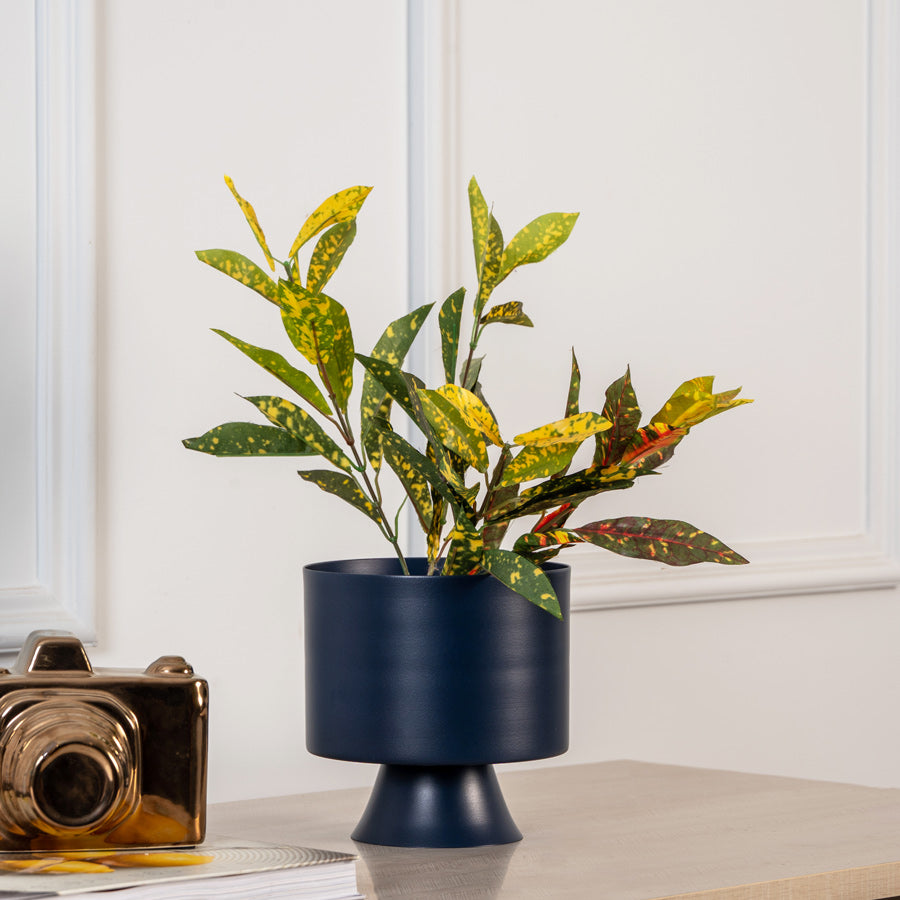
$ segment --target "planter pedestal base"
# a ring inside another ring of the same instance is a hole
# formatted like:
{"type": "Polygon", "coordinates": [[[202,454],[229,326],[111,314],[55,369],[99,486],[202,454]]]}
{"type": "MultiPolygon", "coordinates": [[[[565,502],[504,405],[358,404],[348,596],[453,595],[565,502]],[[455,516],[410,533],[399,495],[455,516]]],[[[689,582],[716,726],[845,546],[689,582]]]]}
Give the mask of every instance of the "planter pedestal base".
{"type": "Polygon", "coordinates": [[[352,836],[353,840],[373,844],[404,847],[461,847],[513,843],[523,837],[513,821],[501,792],[492,765],[447,766],[382,765],[365,811],[352,836]]]}

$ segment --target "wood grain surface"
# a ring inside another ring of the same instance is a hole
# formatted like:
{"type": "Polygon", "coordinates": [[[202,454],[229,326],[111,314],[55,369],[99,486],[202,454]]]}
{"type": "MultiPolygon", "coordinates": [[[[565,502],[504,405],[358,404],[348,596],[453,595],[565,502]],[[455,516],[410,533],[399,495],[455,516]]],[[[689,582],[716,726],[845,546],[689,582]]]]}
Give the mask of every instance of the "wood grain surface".
{"type": "Polygon", "coordinates": [[[615,760],[587,765],[502,772],[500,779],[508,804],[525,837],[519,844],[463,850],[410,850],[353,843],[348,836],[363,810],[369,791],[357,789],[213,805],[209,812],[209,833],[357,852],[360,890],[371,898],[560,900],[579,898],[595,900],[878,900],[900,894],[900,790],[615,760]]]}

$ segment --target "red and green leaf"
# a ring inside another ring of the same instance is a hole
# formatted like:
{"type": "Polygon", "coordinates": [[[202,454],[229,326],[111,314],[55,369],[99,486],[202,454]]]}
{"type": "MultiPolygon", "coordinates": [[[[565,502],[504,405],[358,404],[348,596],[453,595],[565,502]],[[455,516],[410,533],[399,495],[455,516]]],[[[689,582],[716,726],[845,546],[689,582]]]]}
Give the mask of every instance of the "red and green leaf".
{"type": "Polygon", "coordinates": [[[632,386],[629,366],[624,375],[607,389],[603,414],[612,424],[610,431],[597,435],[594,458],[594,466],[605,467],[617,463],[621,454],[634,437],[640,423],[641,414],[636,395],[632,386]]]}
{"type": "Polygon", "coordinates": [[[635,482],[626,479],[613,481],[604,480],[600,473],[588,470],[583,470],[555,479],[551,479],[521,492],[518,496],[497,506],[490,516],[490,522],[496,523],[523,516],[541,513],[551,508],[566,504],[576,505],[588,498],[606,491],[630,488],[635,482]]]}
{"type": "Polygon", "coordinates": [[[539,533],[531,532],[524,534],[518,538],[513,547],[514,551],[521,554],[529,554],[537,550],[544,550],[569,546],[583,542],[583,538],[573,531],[565,529],[553,529],[539,533]]]}
{"type": "Polygon", "coordinates": [[[637,517],[624,517],[596,522],[572,530],[583,540],[624,556],[650,560],[673,566],[684,566],[704,562],[735,565],[748,563],[746,559],[714,537],[685,522],[674,520],[637,517]]]}
{"type": "Polygon", "coordinates": [[[642,474],[655,469],[671,458],[675,447],[687,433],[686,428],[673,428],[663,424],[653,424],[639,429],[621,456],[620,465],[634,470],[636,474],[642,474]]]}

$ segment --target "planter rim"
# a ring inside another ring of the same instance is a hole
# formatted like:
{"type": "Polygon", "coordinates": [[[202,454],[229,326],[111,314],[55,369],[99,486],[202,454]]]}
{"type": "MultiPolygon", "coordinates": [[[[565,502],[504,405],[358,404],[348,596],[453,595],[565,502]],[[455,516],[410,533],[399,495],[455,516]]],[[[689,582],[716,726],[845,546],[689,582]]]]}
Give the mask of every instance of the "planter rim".
{"type": "MultiPolygon", "coordinates": [[[[404,575],[399,568],[399,560],[395,557],[364,557],[362,558],[349,558],[315,562],[304,565],[303,569],[325,575],[342,576],[353,576],[391,580],[430,579],[438,577],[445,582],[485,580],[492,577],[490,573],[484,572],[473,575],[463,575],[439,576],[426,574],[428,561],[426,557],[407,557],[406,561],[410,569],[418,569],[422,571],[411,571],[410,575],[404,575]],[[371,571],[381,566],[385,571],[371,571]]],[[[546,562],[540,566],[542,571],[555,571],[572,569],[568,563],[546,562]]]]}

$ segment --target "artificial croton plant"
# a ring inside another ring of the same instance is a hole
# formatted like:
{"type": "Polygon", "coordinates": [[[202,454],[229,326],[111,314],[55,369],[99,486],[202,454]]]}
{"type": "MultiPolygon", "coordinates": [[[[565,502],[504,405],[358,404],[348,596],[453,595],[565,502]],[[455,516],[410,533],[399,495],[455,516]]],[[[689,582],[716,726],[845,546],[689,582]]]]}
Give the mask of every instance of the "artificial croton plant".
{"type": "Polygon", "coordinates": [[[516,267],[541,261],[567,240],[579,214],[548,213],[527,224],[507,243],[474,177],[469,192],[477,287],[467,315],[465,288],[453,292],[437,312],[445,383],[432,389],[402,367],[408,352],[435,304],[426,304],[391,323],[368,354],[357,353],[346,308],[323,291],[356,236],[358,214],[371,188],[354,186],[327,198],[304,222],[276,278],[277,265],[253,208],[225,179],[252,230],[272,275],[238,252],[217,249],[198,251],[198,259],[253,289],[277,308],[288,338],[307,365],[298,369],[277,352],[260,348],[218,329],[217,333],[288,387],[295,398],[266,395],[245,398],[269,423],[231,422],[183,442],[187,448],[218,456],[320,456],[329,467],[299,471],[299,476],[349,503],[373,521],[397,554],[402,572],[409,573],[398,536],[399,511],[386,510],[380,480],[387,467],[398,477],[426,537],[429,574],[458,575],[487,571],[516,592],[559,617],[558,600],[540,565],[570,546],[587,543],[624,555],[680,566],[703,562],[740,565],[748,561],[716,538],[682,521],[623,516],[576,525],[570,523],[582,502],[600,493],[632,487],[637,478],[656,472],[696,424],[750,400],[736,398],[740,388],[715,394],[712,376],[685,381],[644,425],[628,371],[608,388],[601,412],[581,409],[579,368],[574,352],[562,418],[514,436],[504,435],[490,407],[482,381],[484,357],[476,354],[485,328],[504,325],[533,326],[519,301],[488,306],[493,291],[516,267]],[[392,416],[397,407],[423,435],[424,453],[403,436],[407,426],[392,416]],[[512,521],[522,519],[531,526],[507,550],[501,546],[512,521]],[[358,419],[350,413],[351,395],[358,372],[363,374],[358,419]],[[583,467],[571,471],[577,449],[590,440],[594,449],[583,467]],[[300,252],[318,235],[303,277],[300,252]]]}

